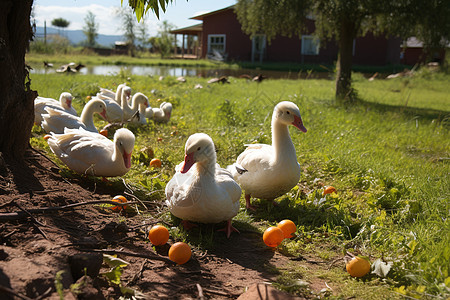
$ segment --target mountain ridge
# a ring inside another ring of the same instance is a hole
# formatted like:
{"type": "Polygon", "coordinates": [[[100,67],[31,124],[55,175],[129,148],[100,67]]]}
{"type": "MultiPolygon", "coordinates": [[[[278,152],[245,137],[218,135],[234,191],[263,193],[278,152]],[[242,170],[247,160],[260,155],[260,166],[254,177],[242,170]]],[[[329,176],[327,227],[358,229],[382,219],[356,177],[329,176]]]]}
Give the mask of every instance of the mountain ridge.
{"type": "MultiPolygon", "coordinates": [[[[47,27],[46,32],[47,38],[53,35],[58,34],[62,36],[67,38],[71,44],[76,45],[80,44],[84,41],[86,41],[86,37],[82,30],[61,30],[57,28],[53,27],[47,27]]],[[[123,35],[110,35],[98,34],[96,39],[96,43],[101,46],[113,48],[116,41],[123,41],[124,39],[123,35]]],[[[35,37],[44,39],[45,34],[45,28],[38,26],[36,28],[35,37]]]]}

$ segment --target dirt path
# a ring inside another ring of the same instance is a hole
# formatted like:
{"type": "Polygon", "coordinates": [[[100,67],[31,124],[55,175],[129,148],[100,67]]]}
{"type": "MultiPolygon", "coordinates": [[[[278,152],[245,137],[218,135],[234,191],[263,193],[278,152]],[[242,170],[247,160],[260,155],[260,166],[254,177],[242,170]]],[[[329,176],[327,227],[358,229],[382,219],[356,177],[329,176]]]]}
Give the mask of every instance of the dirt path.
{"type": "MultiPolygon", "coordinates": [[[[254,288],[242,295],[250,287],[257,283],[269,283],[275,281],[280,271],[288,265],[297,264],[300,268],[315,269],[321,262],[317,258],[309,259],[287,257],[266,247],[262,242],[260,234],[251,230],[241,230],[241,234],[233,234],[230,239],[219,239],[213,250],[205,251],[194,249],[192,259],[184,265],[179,266],[167,261],[168,248],[174,241],[170,239],[168,245],[158,247],[156,253],[146,238],[148,227],[157,220],[145,218],[140,214],[120,216],[106,207],[87,205],[71,209],[42,214],[35,214],[19,220],[0,220],[0,299],[50,298],[60,299],[54,282],[61,286],[66,299],[77,299],[77,294],[72,292],[77,290],[79,299],[115,299],[122,295],[120,288],[97,274],[106,272],[110,269],[102,262],[102,254],[88,251],[107,249],[117,251],[119,257],[130,264],[123,269],[121,285],[141,293],[150,299],[196,299],[203,295],[205,299],[251,299],[256,295],[261,295],[261,291],[254,288]],[[94,279],[83,277],[83,265],[89,265],[87,271],[94,279]],[[145,254],[151,256],[158,255],[161,259],[144,258],[145,254]],[[69,286],[78,280],[78,289],[69,286]],[[138,256],[129,256],[130,251],[138,256]]],[[[94,200],[109,200],[118,193],[105,183],[96,184],[88,180],[66,180],[60,176],[57,167],[34,151],[28,155],[27,167],[8,160],[6,164],[0,156],[0,213],[24,211],[42,207],[53,207],[94,200]]],[[[311,298],[311,291],[318,293],[326,286],[324,280],[314,279],[302,297],[311,298]]],[[[156,213],[160,206],[154,205],[148,208],[156,213]]]]}

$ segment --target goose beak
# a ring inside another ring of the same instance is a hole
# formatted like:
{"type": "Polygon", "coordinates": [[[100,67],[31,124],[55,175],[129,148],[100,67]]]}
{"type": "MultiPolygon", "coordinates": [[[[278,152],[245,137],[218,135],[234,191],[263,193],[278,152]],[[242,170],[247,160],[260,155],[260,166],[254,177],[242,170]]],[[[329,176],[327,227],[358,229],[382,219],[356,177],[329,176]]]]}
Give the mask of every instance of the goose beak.
{"type": "Polygon", "coordinates": [[[100,114],[106,121],[107,119],[107,114],[105,109],[103,109],[103,110],[100,114]]]}
{"type": "Polygon", "coordinates": [[[124,150],[123,157],[124,163],[126,168],[129,169],[131,168],[131,154],[133,153],[126,153],[124,150]]]}
{"type": "Polygon", "coordinates": [[[304,126],[301,118],[297,116],[294,115],[294,120],[291,124],[297,128],[301,131],[305,133],[307,132],[307,130],[304,126]]]}
{"type": "Polygon", "coordinates": [[[66,103],[69,108],[71,108],[72,99],[66,99],[66,103]]]}
{"type": "Polygon", "coordinates": [[[195,163],[194,156],[194,152],[185,155],[184,164],[180,171],[181,173],[185,173],[189,171],[189,170],[193,165],[195,163]]]}

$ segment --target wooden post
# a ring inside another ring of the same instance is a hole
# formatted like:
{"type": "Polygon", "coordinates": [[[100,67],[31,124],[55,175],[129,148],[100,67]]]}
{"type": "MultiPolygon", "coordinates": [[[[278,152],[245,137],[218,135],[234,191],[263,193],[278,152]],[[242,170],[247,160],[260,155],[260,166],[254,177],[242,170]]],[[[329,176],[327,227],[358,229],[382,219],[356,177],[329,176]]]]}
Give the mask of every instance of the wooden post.
{"type": "Polygon", "coordinates": [[[183,37],[182,40],[182,48],[181,50],[182,52],[181,55],[182,53],[181,57],[184,58],[185,42],[185,34],[183,34],[182,37],[183,37]]]}

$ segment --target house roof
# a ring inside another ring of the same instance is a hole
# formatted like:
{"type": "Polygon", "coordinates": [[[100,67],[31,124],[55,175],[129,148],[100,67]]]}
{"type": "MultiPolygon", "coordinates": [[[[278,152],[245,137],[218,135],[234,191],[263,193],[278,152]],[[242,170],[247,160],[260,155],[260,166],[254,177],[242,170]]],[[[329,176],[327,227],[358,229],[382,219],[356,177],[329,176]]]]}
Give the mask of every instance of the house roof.
{"type": "Polygon", "coordinates": [[[190,18],[190,19],[201,20],[203,21],[204,17],[205,17],[219,13],[220,13],[227,10],[234,9],[235,5],[232,5],[225,8],[217,10],[203,14],[196,16],[190,18]]]}
{"type": "Polygon", "coordinates": [[[198,24],[187,27],[176,29],[169,31],[170,33],[175,34],[193,34],[193,35],[203,31],[203,24],[201,23],[199,24],[198,24]]]}

